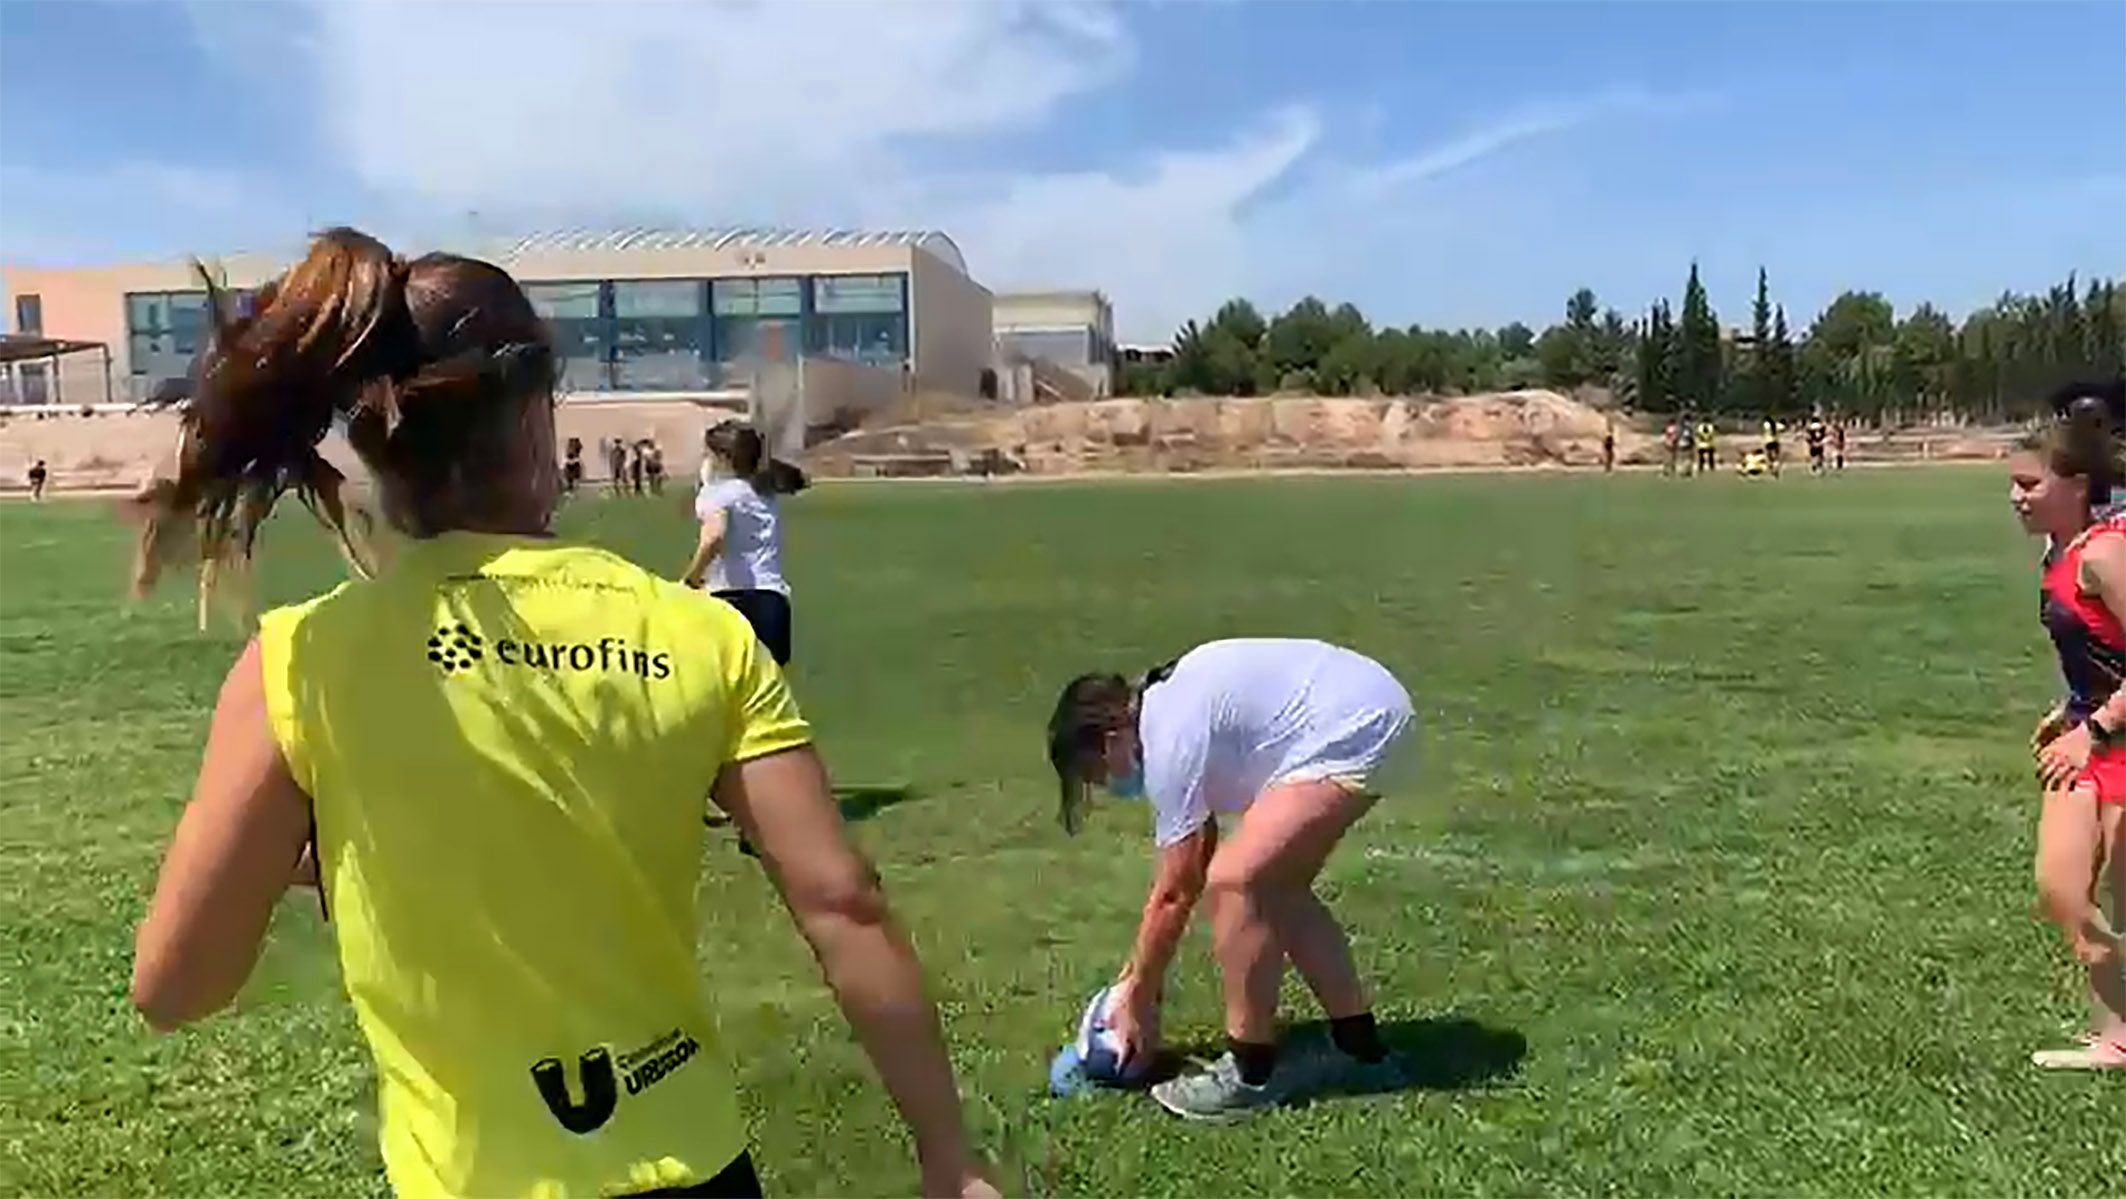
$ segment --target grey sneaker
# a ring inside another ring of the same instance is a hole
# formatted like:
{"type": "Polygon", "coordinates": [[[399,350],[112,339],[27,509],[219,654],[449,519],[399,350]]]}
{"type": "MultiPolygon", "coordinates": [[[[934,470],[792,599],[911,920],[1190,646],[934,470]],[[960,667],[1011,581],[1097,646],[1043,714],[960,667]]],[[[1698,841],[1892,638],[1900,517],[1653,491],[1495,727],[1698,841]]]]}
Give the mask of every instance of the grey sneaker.
{"type": "Polygon", "coordinates": [[[1249,1085],[1242,1081],[1234,1058],[1229,1051],[1202,1071],[1176,1077],[1153,1087],[1151,1093],[1154,1099],[1172,1113],[1187,1119],[1209,1122],[1228,1122],[1246,1118],[1277,1104],[1281,1096],[1275,1080],[1262,1085],[1249,1085]]]}

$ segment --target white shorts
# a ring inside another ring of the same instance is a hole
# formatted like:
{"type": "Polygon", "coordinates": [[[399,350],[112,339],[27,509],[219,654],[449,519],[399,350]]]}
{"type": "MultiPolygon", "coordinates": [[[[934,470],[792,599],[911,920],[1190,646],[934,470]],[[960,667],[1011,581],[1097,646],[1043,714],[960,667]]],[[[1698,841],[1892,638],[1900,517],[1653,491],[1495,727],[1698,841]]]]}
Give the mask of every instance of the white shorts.
{"type": "Polygon", "coordinates": [[[1264,789],[1305,782],[1332,781],[1353,794],[1382,795],[1399,784],[1408,782],[1415,769],[1415,740],[1406,736],[1415,720],[1408,705],[1382,710],[1374,719],[1353,728],[1324,747],[1306,762],[1279,774],[1264,789]]]}

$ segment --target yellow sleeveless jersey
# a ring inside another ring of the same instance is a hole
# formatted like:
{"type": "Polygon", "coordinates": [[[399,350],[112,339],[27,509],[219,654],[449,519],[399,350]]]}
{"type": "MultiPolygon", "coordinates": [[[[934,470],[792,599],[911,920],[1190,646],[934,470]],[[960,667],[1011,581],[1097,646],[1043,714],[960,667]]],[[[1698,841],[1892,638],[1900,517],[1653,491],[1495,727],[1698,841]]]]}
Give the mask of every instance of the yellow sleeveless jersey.
{"type": "Polygon", "coordinates": [[[453,534],[412,544],[383,575],[265,615],[259,633],[271,725],[294,776],[314,802],[322,877],[346,986],[377,1064],[383,1157],[391,1186],[403,1196],[602,1194],[709,1179],[746,1149],[733,1074],[719,1045],[697,968],[695,902],[706,798],[723,765],[803,745],[810,736],[774,664],[735,610],[599,550],[525,537],[453,534]]]}

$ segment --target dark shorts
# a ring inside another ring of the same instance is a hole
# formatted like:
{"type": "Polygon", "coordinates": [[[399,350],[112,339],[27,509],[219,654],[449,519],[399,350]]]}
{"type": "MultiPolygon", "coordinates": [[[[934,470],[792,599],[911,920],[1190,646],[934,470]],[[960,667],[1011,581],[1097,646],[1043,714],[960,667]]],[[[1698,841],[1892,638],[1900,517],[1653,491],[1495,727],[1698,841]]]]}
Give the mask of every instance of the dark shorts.
{"type": "Polygon", "coordinates": [[[776,591],[749,589],[743,590],[717,591],[712,594],[735,608],[744,616],[763,646],[767,648],[778,665],[788,665],[792,655],[792,615],[788,596],[776,591]]]}
{"type": "Polygon", "coordinates": [[[695,1197],[699,1199],[761,1199],[763,1191],[749,1154],[742,1154],[711,1179],[682,1186],[631,1193],[638,1196],[671,1197],[695,1197]]]}

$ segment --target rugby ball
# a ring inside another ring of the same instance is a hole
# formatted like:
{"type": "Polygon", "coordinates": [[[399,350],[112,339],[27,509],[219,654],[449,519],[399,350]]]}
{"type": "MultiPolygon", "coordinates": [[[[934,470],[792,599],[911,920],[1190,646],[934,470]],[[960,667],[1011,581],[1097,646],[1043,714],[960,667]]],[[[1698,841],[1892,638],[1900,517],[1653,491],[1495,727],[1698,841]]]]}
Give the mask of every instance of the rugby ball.
{"type": "Polygon", "coordinates": [[[1148,1070],[1153,1054],[1142,1053],[1124,1069],[1120,1040],[1110,1028],[1108,1022],[1112,1006],[1116,998],[1115,987],[1102,987],[1089,1000],[1080,1017],[1078,1034],[1074,1047],[1084,1074],[1093,1081],[1108,1084],[1127,1084],[1141,1079],[1148,1070]]]}

